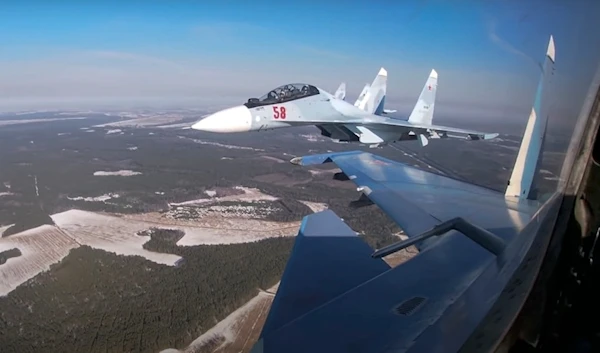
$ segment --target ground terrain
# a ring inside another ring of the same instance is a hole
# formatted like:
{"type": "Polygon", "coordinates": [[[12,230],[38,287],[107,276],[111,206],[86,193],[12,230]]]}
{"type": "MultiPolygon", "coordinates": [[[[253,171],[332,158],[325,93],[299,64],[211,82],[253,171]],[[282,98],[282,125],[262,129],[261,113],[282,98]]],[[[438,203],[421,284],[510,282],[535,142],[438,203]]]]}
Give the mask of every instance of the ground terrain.
{"type": "MultiPolygon", "coordinates": [[[[155,352],[171,349],[189,352],[248,352],[260,332],[303,216],[329,207],[375,248],[401,239],[401,230],[375,205],[357,208],[350,203],[360,197],[353,182],[331,179],[338,170],[333,164],[306,168],[287,163],[297,155],[361,149],[428,170],[503,191],[517,151],[519,138],[507,134],[492,142],[456,140],[432,141],[424,150],[411,141],[376,150],[358,145],[335,143],[319,135],[317,129],[307,127],[257,133],[218,135],[202,133],[184,128],[207,112],[199,111],[133,112],[34,112],[0,116],[0,332],[2,352],[71,351],[100,352],[155,352]]],[[[562,160],[561,145],[550,141],[543,165],[543,188],[550,191],[556,183],[562,160]]],[[[394,267],[417,253],[413,248],[386,259],[394,267]]]]}

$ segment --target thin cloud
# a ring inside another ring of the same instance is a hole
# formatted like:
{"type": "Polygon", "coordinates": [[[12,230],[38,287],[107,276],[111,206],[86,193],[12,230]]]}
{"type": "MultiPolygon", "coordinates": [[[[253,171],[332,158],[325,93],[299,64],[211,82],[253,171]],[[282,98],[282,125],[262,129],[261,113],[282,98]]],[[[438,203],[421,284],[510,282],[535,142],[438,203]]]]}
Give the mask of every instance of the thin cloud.
{"type": "Polygon", "coordinates": [[[497,32],[497,28],[498,24],[496,19],[490,16],[488,16],[486,21],[488,38],[489,38],[491,42],[498,46],[500,48],[507,52],[518,56],[534,64],[542,70],[541,63],[536,60],[509,42],[499,36],[497,32]]]}

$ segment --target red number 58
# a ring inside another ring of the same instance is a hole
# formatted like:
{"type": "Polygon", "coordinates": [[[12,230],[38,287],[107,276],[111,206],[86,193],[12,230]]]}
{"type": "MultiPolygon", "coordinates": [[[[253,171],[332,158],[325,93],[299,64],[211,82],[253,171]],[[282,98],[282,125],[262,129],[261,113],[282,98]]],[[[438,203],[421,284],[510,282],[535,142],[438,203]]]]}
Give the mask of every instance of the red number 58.
{"type": "Polygon", "coordinates": [[[279,107],[277,106],[273,106],[273,118],[276,119],[286,119],[286,108],[283,106],[279,107]]]}

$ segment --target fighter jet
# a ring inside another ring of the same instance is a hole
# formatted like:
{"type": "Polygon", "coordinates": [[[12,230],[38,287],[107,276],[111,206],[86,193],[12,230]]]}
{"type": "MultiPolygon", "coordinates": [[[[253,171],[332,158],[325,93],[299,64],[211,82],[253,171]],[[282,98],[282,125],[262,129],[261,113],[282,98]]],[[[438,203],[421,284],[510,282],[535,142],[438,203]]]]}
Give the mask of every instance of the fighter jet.
{"type": "Polygon", "coordinates": [[[218,133],[226,133],[258,131],[305,125],[316,125],[324,136],[344,142],[359,142],[374,147],[392,142],[419,139],[422,146],[428,145],[428,138],[442,138],[460,136],[474,140],[495,138],[499,134],[487,133],[432,124],[438,75],[433,69],[412,112],[407,120],[381,116],[385,99],[387,74],[386,70],[381,70],[379,75],[360,100],[358,107],[338,98],[328,92],[313,85],[297,83],[284,85],[270,91],[260,98],[250,98],[245,104],[220,111],[208,116],[192,125],[192,129],[218,133]]]}
{"type": "MultiPolygon", "coordinates": [[[[385,97],[381,101],[376,108],[368,105],[367,106],[368,100],[371,96],[376,96],[376,88],[383,90],[384,96],[387,90],[387,72],[383,67],[379,71],[372,84],[366,83],[354,104],[354,106],[370,113],[373,113],[377,115],[388,114],[396,112],[398,110],[392,110],[384,109],[385,97]],[[375,91],[375,95],[371,93],[375,91]],[[374,86],[374,89],[370,88],[374,86]]],[[[345,83],[342,83],[339,87],[334,96],[339,99],[345,100],[346,90],[345,83]]]]}

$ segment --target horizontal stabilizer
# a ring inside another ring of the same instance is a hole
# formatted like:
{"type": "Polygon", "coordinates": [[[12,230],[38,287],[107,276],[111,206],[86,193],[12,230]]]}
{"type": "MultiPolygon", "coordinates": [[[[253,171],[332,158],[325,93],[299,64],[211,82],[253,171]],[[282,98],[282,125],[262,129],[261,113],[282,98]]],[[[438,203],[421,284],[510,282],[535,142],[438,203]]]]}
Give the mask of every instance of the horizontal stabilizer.
{"type": "Polygon", "coordinates": [[[321,212],[310,215],[304,218],[277,292],[261,334],[264,336],[364,282],[384,272],[390,268],[383,260],[371,258],[372,248],[367,244],[331,210],[321,212]]]}

